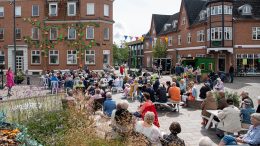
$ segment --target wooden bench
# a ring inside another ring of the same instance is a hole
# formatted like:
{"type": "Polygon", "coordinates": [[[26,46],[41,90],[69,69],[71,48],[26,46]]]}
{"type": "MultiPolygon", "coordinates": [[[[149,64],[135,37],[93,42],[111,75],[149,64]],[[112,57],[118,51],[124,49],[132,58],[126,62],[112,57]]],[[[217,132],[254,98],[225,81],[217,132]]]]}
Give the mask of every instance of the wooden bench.
{"type": "MultiPolygon", "coordinates": [[[[216,128],[216,127],[218,123],[218,122],[213,119],[211,122],[212,122],[212,127],[216,128]]],[[[205,116],[201,115],[201,117],[208,120],[209,122],[210,118],[210,117],[205,116]]]]}
{"type": "Polygon", "coordinates": [[[181,103],[182,102],[176,102],[168,101],[164,103],[160,102],[154,102],[154,105],[161,105],[169,108],[174,111],[175,110],[177,110],[179,113],[180,109],[179,111],[179,107],[181,103]]]}

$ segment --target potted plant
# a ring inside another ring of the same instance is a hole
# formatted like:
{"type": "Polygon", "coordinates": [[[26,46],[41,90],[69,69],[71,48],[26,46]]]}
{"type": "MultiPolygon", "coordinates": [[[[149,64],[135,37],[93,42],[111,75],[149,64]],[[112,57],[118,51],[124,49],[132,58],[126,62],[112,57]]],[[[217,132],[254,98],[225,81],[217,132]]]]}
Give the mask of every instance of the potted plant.
{"type": "Polygon", "coordinates": [[[17,84],[21,84],[24,80],[24,76],[23,72],[19,71],[18,71],[16,76],[15,77],[15,83],[17,84]]]}

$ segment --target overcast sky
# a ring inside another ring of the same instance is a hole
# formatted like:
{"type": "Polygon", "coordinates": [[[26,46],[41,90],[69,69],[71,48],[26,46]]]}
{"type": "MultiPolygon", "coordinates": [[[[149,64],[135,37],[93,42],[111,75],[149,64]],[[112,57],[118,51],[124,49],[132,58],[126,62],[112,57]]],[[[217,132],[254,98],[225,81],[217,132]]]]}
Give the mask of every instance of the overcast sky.
{"type": "Polygon", "coordinates": [[[114,29],[114,42],[118,43],[121,41],[119,40],[124,40],[124,35],[136,37],[140,37],[143,34],[147,33],[149,30],[151,24],[151,20],[152,14],[160,14],[171,15],[177,12],[179,12],[181,1],[182,0],[115,0],[114,3],[114,22],[115,20],[114,29]]]}

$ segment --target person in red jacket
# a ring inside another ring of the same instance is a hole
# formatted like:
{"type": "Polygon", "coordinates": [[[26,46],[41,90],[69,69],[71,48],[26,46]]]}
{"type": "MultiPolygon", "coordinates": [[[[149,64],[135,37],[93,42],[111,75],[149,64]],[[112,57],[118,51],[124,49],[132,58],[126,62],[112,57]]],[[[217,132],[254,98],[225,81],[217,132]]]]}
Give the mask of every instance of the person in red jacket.
{"type": "Polygon", "coordinates": [[[123,75],[124,71],[124,66],[122,64],[119,69],[120,70],[120,74],[123,75]]]}

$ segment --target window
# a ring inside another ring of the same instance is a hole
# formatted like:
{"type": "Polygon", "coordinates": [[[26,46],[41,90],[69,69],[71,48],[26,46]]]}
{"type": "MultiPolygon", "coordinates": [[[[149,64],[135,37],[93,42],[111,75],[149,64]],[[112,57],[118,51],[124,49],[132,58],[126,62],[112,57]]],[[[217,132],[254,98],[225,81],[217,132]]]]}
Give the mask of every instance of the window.
{"type": "Polygon", "coordinates": [[[38,40],[39,38],[39,28],[35,27],[33,28],[32,29],[32,39],[34,40],[38,40]]]}
{"type": "Polygon", "coordinates": [[[211,31],[211,40],[218,41],[216,40],[221,40],[222,38],[222,27],[218,27],[216,28],[212,28],[211,31]]]}
{"type": "Polygon", "coordinates": [[[216,7],[214,6],[212,7],[211,8],[211,15],[216,15],[216,10],[215,12],[216,7]]]}
{"type": "Polygon", "coordinates": [[[4,40],[4,28],[0,28],[0,40],[4,40]]]}
{"type": "Polygon", "coordinates": [[[253,27],[252,30],[252,36],[253,40],[260,40],[260,27],[253,27]]]}
{"type": "Polygon", "coordinates": [[[76,14],[76,2],[68,2],[67,5],[67,12],[68,16],[75,16],[76,14]]]}
{"type": "Polygon", "coordinates": [[[77,64],[77,51],[75,50],[71,50],[67,51],[67,64],[77,64]]]}
{"type": "Polygon", "coordinates": [[[49,53],[49,64],[59,64],[59,52],[56,50],[50,50],[49,53]]]}
{"type": "Polygon", "coordinates": [[[205,70],[205,64],[203,63],[200,64],[200,69],[203,70],[205,70]]]}
{"type": "Polygon", "coordinates": [[[227,40],[232,40],[232,27],[225,27],[224,30],[225,28],[224,33],[224,39],[227,40]]]}
{"type": "Polygon", "coordinates": [[[41,60],[40,62],[40,55],[41,57],[40,52],[39,50],[32,50],[31,55],[31,64],[40,64],[41,60]]]}
{"type": "Polygon", "coordinates": [[[32,5],[32,16],[39,16],[39,5],[32,5]]]}
{"type": "Polygon", "coordinates": [[[210,29],[207,29],[207,41],[210,41],[210,29]]]}
{"type": "Polygon", "coordinates": [[[191,33],[188,33],[187,38],[187,43],[190,44],[191,42],[191,33]]]}
{"type": "Polygon", "coordinates": [[[21,38],[21,29],[20,28],[16,28],[16,40],[20,40],[21,38]]]}
{"type": "Polygon", "coordinates": [[[87,15],[95,15],[95,4],[93,3],[87,3],[87,15]]]}
{"type": "Polygon", "coordinates": [[[246,4],[247,5],[245,5],[241,8],[244,8],[242,10],[242,14],[245,15],[251,15],[252,6],[251,8],[251,6],[246,4]]]}
{"type": "Polygon", "coordinates": [[[58,30],[56,27],[52,27],[50,30],[50,40],[57,40],[58,30]]]}
{"type": "Polygon", "coordinates": [[[172,42],[173,38],[172,36],[168,36],[168,46],[172,46],[172,42]]]}
{"type": "Polygon", "coordinates": [[[181,35],[178,35],[178,45],[181,45],[181,35]]]}
{"type": "Polygon", "coordinates": [[[93,50],[86,50],[86,54],[85,59],[86,62],[84,63],[89,64],[95,64],[95,51],[93,50]]]}
{"type": "Polygon", "coordinates": [[[0,7],[0,17],[4,17],[4,7],[0,7]]]}
{"type": "Polygon", "coordinates": [[[104,28],[104,40],[109,40],[109,28],[104,28]]]}
{"type": "Polygon", "coordinates": [[[76,39],[76,29],[71,27],[72,28],[68,28],[68,38],[69,40],[73,40],[76,39]]]}
{"type": "Polygon", "coordinates": [[[146,59],[147,63],[147,67],[151,67],[151,59],[148,55],[146,59]]]}
{"type": "Polygon", "coordinates": [[[57,3],[50,3],[49,6],[49,16],[57,16],[57,11],[58,7],[57,9],[57,3]]]}
{"type": "Polygon", "coordinates": [[[204,42],[205,40],[205,35],[204,30],[199,30],[201,31],[197,31],[197,42],[204,42]]]}
{"type": "Polygon", "coordinates": [[[196,54],[196,57],[206,57],[206,55],[204,54],[196,54]]]}
{"type": "Polygon", "coordinates": [[[186,23],[186,17],[183,17],[182,21],[182,25],[185,25],[186,23]]]}
{"type": "Polygon", "coordinates": [[[234,7],[230,6],[224,5],[224,14],[230,14],[231,16],[232,12],[232,8],[234,7]]]}
{"type": "Polygon", "coordinates": [[[104,5],[104,16],[108,16],[107,17],[109,16],[109,5],[105,4],[104,5]]]}
{"type": "Polygon", "coordinates": [[[148,40],[145,44],[145,48],[148,49],[149,49],[149,44],[148,40]]]}
{"type": "Polygon", "coordinates": [[[21,6],[16,6],[15,9],[15,16],[17,17],[21,17],[21,6]]]}
{"type": "Polygon", "coordinates": [[[5,60],[4,51],[0,51],[0,64],[5,64],[5,60]]]}
{"type": "Polygon", "coordinates": [[[208,8],[206,9],[207,17],[209,17],[210,13],[210,8],[208,8]]]}
{"type": "Polygon", "coordinates": [[[94,27],[92,26],[88,27],[86,29],[86,39],[94,39],[94,27]]]}
{"type": "Polygon", "coordinates": [[[219,6],[218,7],[218,14],[222,14],[222,5],[221,5],[219,6]]]}
{"type": "Polygon", "coordinates": [[[204,20],[206,15],[206,11],[204,10],[202,10],[199,15],[200,16],[200,20],[204,20]]]}

